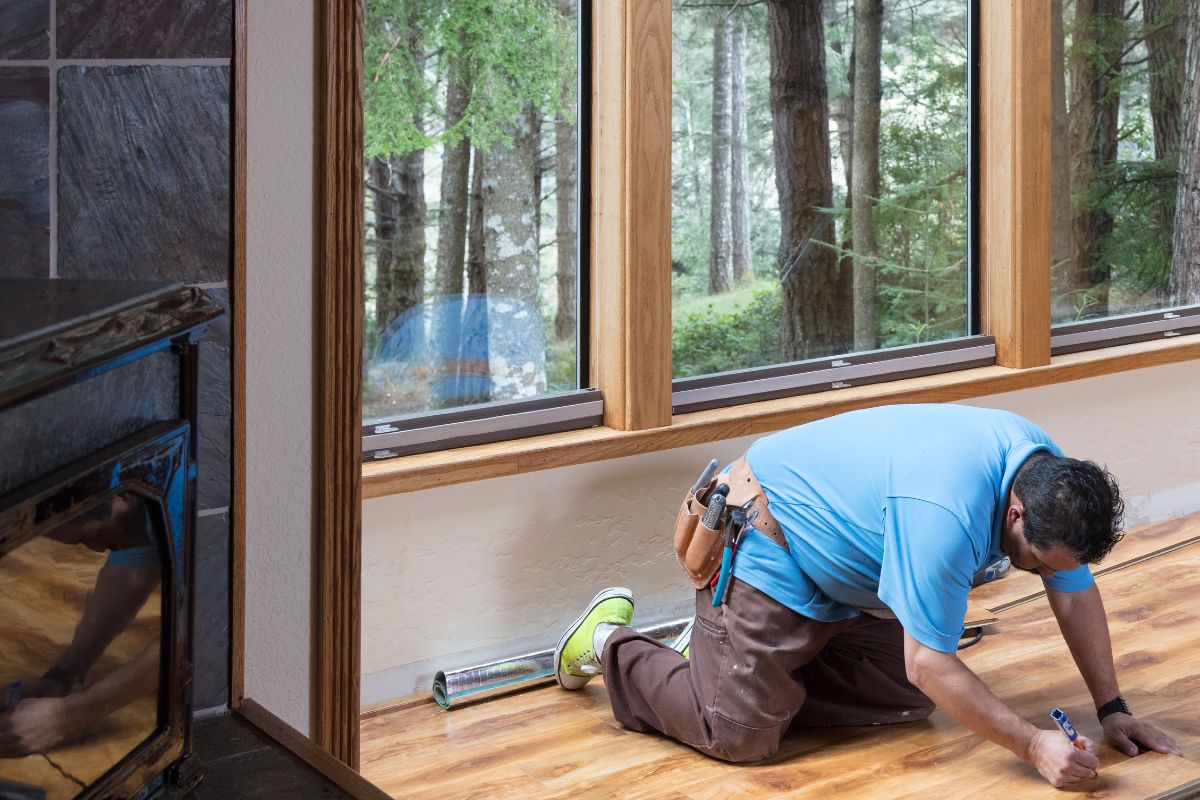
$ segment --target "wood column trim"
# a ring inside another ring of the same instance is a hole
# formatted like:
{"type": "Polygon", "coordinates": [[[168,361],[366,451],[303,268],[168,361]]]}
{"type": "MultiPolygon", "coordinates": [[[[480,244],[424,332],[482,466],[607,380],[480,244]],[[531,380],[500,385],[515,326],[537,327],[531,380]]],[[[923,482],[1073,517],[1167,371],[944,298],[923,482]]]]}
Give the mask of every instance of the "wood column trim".
{"type": "Polygon", "coordinates": [[[363,0],[330,0],[319,4],[318,33],[316,188],[316,372],[314,545],[316,600],[313,682],[313,738],[318,745],[352,769],[357,769],[359,745],[361,502],[360,479],[361,360],[363,317],[362,237],[363,135],[363,0]]]}
{"type": "Polygon", "coordinates": [[[231,474],[230,629],[230,707],[238,709],[244,697],[245,569],[245,526],[246,492],[245,474],[246,390],[245,352],[246,332],[246,163],[247,141],[246,112],[247,87],[246,0],[234,0],[234,48],[232,68],[233,94],[233,183],[232,216],[233,259],[230,280],[232,387],[231,474]]]}
{"type": "Polygon", "coordinates": [[[604,394],[604,424],[617,430],[641,430],[669,425],[671,412],[671,289],[670,285],[671,159],[671,7],[670,0],[604,0],[591,4],[593,17],[592,105],[591,306],[591,383],[604,394]]]}
{"type": "Polygon", "coordinates": [[[981,17],[981,128],[983,161],[981,174],[982,274],[984,329],[996,338],[997,365],[1016,368],[1038,367],[1050,363],[1050,148],[1051,124],[1050,39],[1050,4],[1041,0],[985,0],[979,4],[981,17]]]}

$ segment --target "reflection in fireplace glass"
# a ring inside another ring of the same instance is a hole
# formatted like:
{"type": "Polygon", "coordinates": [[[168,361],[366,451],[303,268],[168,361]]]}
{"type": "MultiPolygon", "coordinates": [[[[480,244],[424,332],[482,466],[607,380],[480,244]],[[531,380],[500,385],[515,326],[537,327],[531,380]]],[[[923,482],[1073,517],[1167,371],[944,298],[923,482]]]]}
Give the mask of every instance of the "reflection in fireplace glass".
{"type": "Polygon", "coordinates": [[[129,492],[107,499],[0,556],[0,797],[71,798],[104,774],[150,736],[156,729],[162,611],[160,537],[155,533],[163,516],[158,505],[129,492]]]}

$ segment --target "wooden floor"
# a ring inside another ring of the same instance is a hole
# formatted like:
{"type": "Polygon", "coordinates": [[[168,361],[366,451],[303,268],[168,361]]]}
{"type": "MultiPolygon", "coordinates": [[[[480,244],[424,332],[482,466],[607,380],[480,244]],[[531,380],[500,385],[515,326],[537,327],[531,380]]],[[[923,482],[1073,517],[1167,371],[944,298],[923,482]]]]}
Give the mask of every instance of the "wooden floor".
{"type": "MultiPolygon", "coordinates": [[[[1185,752],[1185,759],[1149,754],[1130,759],[1101,742],[1101,774],[1077,791],[1062,793],[1047,785],[1031,767],[937,712],[925,721],[899,726],[836,729],[790,735],[780,756],[765,765],[731,766],[705,757],[665,738],[629,732],[612,719],[602,680],[594,680],[580,692],[565,692],[549,686],[444,712],[430,700],[363,720],[361,768],[364,775],[393,796],[407,798],[663,798],[667,800],[722,800],[787,797],[842,798],[1093,798],[1200,797],[1200,515],[1132,531],[1096,572],[1108,612],[1121,686],[1135,713],[1173,734],[1185,752]]],[[[986,607],[999,619],[980,643],[962,653],[963,660],[1018,713],[1040,727],[1050,728],[1049,709],[1061,705],[1084,735],[1103,740],[1089,696],[1063,642],[1036,577],[1019,572],[973,593],[973,605],[986,607]]]]}

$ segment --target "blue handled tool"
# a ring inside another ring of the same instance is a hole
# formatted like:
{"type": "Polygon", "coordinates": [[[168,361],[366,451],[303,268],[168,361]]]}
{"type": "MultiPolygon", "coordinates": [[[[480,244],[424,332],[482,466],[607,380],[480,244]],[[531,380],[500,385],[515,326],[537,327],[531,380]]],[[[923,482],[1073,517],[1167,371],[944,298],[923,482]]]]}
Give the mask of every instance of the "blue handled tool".
{"type": "Polygon", "coordinates": [[[741,534],[747,523],[747,514],[754,501],[750,501],[744,506],[736,508],[731,512],[725,529],[722,562],[718,577],[717,583],[714,589],[712,603],[713,607],[719,607],[725,600],[730,582],[732,569],[732,563],[741,534]]]}

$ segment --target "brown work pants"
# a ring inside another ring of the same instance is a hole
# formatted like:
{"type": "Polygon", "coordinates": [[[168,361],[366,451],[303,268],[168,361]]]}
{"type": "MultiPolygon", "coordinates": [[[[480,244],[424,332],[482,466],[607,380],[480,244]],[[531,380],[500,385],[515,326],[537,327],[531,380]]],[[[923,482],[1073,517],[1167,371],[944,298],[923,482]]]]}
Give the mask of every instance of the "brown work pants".
{"type": "Polygon", "coordinates": [[[713,757],[732,762],[759,761],[775,754],[789,726],[806,727],[878,724],[921,720],[933,710],[933,702],[907,680],[903,654],[903,634],[899,622],[865,615],[831,624],[806,618],[735,578],[726,603],[713,609],[711,589],[697,591],[697,615],[690,645],[690,660],[630,628],[618,628],[607,641],[602,657],[604,679],[615,718],[634,731],[658,731],[713,757]]]}

